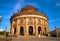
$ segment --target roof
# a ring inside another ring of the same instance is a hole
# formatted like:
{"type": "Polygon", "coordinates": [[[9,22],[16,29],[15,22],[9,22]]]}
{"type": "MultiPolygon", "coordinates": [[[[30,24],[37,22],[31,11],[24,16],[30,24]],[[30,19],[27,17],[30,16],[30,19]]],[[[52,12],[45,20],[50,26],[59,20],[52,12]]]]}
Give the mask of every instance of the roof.
{"type": "Polygon", "coordinates": [[[60,33],[60,28],[57,28],[50,33],[52,34],[56,34],[57,32],[60,33]]]}
{"type": "Polygon", "coordinates": [[[37,8],[33,7],[34,6],[27,5],[26,7],[21,9],[21,11],[32,10],[36,10],[37,12],[37,8]]]}
{"type": "Polygon", "coordinates": [[[11,15],[11,19],[17,16],[24,15],[39,15],[43,16],[47,18],[47,16],[46,15],[39,12],[38,12],[37,8],[36,8],[32,6],[29,5],[27,6],[26,7],[21,9],[21,11],[16,13],[15,15],[14,13],[12,17],[11,15]]]}

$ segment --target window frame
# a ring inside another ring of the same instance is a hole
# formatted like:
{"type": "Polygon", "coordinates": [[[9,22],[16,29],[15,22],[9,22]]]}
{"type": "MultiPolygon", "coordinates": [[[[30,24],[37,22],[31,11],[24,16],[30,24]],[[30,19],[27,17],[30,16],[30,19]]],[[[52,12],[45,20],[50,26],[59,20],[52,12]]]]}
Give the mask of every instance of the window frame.
{"type": "Polygon", "coordinates": [[[39,25],[41,22],[41,20],[39,18],[37,22],[39,25]]]}
{"type": "Polygon", "coordinates": [[[20,23],[23,23],[24,20],[22,19],[20,19],[20,23]]]}
{"type": "Polygon", "coordinates": [[[29,23],[33,23],[33,19],[30,18],[29,21],[29,23]]]}

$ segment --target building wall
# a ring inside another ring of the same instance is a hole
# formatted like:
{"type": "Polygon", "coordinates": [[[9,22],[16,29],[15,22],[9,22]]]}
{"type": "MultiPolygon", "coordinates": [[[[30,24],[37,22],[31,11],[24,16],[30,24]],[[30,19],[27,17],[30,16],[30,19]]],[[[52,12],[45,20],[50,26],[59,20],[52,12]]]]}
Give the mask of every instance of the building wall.
{"type": "Polygon", "coordinates": [[[23,16],[18,16],[12,19],[11,26],[10,35],[12,36],[16,35],[14,36],[18,36],[22,37],[20,34],[20,28],[21,26],[24,27],[24,35],[25,37],[30,36],[29,33],[29,26],[32,26],[33,28],[33,36],[37,36],[36,37],[38,36],[38,29],[39,25],[41,28],[40,35],[47,34],[49,32],[48,23],[48,19],[45,17],[37,15],[21,15],[23,16]],[[14,29],[16,26],[16,33],[14,35],[14,29]],[[29,19],[32,19],[32,23],[29,23],[29,19]],[[40,23],[38,23],[38,19],[40,19],[40,23]],[[23,20],[23,23],[21,23],[21,20],[23,20]],[[46,31],[45,29],[46,27],[46,31]],[[36,35],[34,35],[34,34],[35,34],[36,35]]]}

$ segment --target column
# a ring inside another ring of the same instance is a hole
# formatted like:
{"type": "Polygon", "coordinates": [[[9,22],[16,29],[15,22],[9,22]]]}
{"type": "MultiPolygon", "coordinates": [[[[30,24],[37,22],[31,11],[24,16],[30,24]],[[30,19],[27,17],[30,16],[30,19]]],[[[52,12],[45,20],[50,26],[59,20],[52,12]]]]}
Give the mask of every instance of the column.
{"type": "Polygon", "coordinates": [[[44,20],[42,18],[42,22],[43,32],[44,35],[44,20]]]}
{"type": "Polygon", "coordinates": [[[26,30],[25,36],[28,36],[28,24],[27,26],[28,22],[28,18],[26,18],[25,23],[26,21],[26,25],[24,26],[26,26],[25,30],[26,30]]]}
{"type": "Polygon", "coordinates": [[[36,31],[35,34],[37,38],[38,36],[38,29],[37,22],[37,18],[35,18],[35,23],[36,21],[35,26],[36,26],[35,31],[36,31]]]}
{"type": "Polygon", "coordinates": [[[38,27],[36,25],[36,36],[38,36],[38,27]]]}
{"type": "Polygon", "coordinates": [[[41,19],[40,18],[41,22],[41,36],[43,33],[43,20],[41,19]]]}
{"type": "Polygon", "coordinates": [[[33,36],[35,36],[35,26],[33,26],[33,36]]]}
{"type": "Polygon", "coordinates": [[[14,29],[15,28],[11,27],[11,36],[15,35],[14,34],[14,29]]]}
{"type": "Polygon", "coordinates": [[[16,36],[19,36],[20,32],[20,26],[19,25],[20,19],[17,19],[17,24],[16,22],[17,27],[16,36]]]}
{"type": "Polygon", "coordinates": [[[33,30],[33,34],[35,37],[35,33],[36,25],[35,17],[33,21],[34,23],[33,30]]]}
{"type": "Polygon", "coordinates": [[[14,26],[14,20],[11,24],[11,36],[15,35],[14,34],[14,29],[13,24],[14,26]]]}
{"type": "Polygon", "coordinates": [[[24,28],[24,36],[26,36],[26,18],[24,18],[24,25],[25,23],[24,28]]]}

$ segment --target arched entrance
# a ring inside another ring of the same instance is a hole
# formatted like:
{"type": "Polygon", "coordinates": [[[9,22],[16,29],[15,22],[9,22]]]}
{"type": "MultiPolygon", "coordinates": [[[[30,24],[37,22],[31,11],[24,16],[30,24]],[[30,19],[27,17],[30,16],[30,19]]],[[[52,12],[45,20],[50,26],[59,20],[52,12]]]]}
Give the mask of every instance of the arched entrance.
{"type": "Polygon", "coordinates": [[[44,29],[45,31],[45,35],[46,33],[46,27],[44,29]]]}
{"type": "Polygon", "coordinates": [[[20,35],[24,35],[24,27],[20,27],[20,35]]]}
{"type": "Polygon", "coordinates": [[[33,35],[33,27],[31,26],[29,26],[29,35],[33,35]]]}
{"type": "Polygon", "coordinates": [[[14,29],[14,36],[16,33],[16,26],[14,29]]]}
{"type": "Polygon", "coordinates": [[[40,34],[41,28],[39,25],[38,30],[38,34],[40,34]]]}

